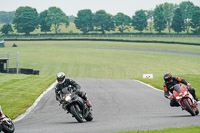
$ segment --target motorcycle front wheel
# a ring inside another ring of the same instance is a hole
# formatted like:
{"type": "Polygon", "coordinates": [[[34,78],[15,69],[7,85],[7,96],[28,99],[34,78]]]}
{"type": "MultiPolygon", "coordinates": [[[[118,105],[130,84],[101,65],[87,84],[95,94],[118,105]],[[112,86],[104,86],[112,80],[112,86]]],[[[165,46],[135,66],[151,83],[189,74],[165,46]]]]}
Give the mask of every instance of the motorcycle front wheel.
{"type": "Polygon", "coordinates": [[[188,101],[189,100],[187,100],[183,101],[183,102],[186,107],[186,110],[193,116],[195,116],[195,113],[193,109],[190,105],[188,101]]]}
{"type": "Polygon", "coordinates": [[[71,105],[70,110],[70,111],[74,117],[75,117],[78,122],[82,123],[83,121],[82,112],[78,104],[74,103],[76,104],[71,105]]]}
{"type": "Polygon", "coordinates": [[[90,111],[88,115],[85,119],[87,121],[92,121],[93,119],[92,113],[90,111]]]}

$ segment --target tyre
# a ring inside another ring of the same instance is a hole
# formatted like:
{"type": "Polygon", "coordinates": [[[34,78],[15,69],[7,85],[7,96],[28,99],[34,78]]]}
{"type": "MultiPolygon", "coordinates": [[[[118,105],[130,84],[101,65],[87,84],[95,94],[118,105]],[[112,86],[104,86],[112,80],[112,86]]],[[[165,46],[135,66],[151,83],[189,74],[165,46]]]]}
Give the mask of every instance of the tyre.
{"type": "Polygon", "coordinates": [[[198,107],[195,112],[196,115],[200,114],[199,113],[198,107]]]}
{"type": "Polygon", "coordinates": [[[14,124],[11,122],[13,121],[9,122],[12,124],[10,125],[6,125],[4,124],[2,125],[3,129],[2,129],[4,133],[13,133],[15,131],[14,124]]]}
{"type": "Polygon", "coordinates": [[[82,111],[81,112],[80,108],[78,104],[75,104],[70,107],[70,111],[74,117],[75,117],[78,122],[82,123],[83,122],[82,111]]]}
{"type": "Polygon", "coordinates": [[[93,119],[93,118],[91,111],[85,119],[87,121],[92,121],[93,119]]]}
{"type": "Polygon", "coordinates": [[[190,105],[188,101],[189,100],[186,100],[183,102],[186,107],[186,110],[193,116],[195,116],[195,113],[193,109],[190,105]]]}
{"type": "Polygon", "coordinates": [[[0,123],[0,132],[1,132],[3,127],[2,126],[1,121],[0,123]]]}

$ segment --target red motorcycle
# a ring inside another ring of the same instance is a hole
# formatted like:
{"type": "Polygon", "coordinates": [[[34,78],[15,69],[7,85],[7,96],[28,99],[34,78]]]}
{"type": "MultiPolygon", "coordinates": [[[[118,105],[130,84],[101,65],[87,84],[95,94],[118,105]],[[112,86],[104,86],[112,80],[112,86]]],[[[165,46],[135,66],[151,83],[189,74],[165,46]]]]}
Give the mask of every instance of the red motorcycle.
{"type": "Polygon", "coordinates": [[[198,115],[199,113],[199,111],[197,107],[197,103],[196,100],[194,100],[193,96],[189,93],[188,89],[184,86],[179,84],[175,84],[177,85],[174,85],[173,98],[175,98],[177,102],[181,105],[182,109],[187,111],[193,116],[198,115]]]}

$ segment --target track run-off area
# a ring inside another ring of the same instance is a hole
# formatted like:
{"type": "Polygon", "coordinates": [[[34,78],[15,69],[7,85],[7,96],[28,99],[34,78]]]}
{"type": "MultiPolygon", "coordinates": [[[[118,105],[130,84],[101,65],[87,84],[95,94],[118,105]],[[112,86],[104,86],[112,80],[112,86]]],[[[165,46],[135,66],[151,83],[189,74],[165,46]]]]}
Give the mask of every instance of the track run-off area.
{"type": "Polygon", "coordinates": [[[169,100],[164,97],[163,91],[156,89],[141,82],[136,80],[128,80],[106,79],[87,79],[75,78],[74,80],[81,85],[82,91],[86,92],[93,105],[93,115],[94,119],[92,122],[88,122],[78,123],[71,115],[66,113],[55,99],[54,89],[51,89],[45,94],[43,96],[35,107],[21,119],[15,120],[14,122],[16,130],[16,133],[84,133],[107,133],[123,131],[151,130],[178,127],[200,126],[200,115],[193,117],[187,112],[178,107],[171,108],[169,104],[169,100]]]}

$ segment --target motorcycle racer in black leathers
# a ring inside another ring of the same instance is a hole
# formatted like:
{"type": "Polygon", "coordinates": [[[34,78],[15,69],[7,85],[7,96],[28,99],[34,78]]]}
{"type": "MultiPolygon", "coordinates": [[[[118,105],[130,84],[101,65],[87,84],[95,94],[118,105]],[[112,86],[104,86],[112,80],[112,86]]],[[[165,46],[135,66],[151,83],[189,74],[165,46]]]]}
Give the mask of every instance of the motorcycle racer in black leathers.
{"type": "Polygon", "coordinates": [[[176,84],[180,84],[182,83],[186,85],[188,90],[192,95],[196,101],[199,101],[197,97],[196,96],[195,91],[192,87],[191,89],[191,85],[187,80],[183,79],[179,78],[181,77],[174,77],[170,74],[172,73],[168,73],[164,74],[164,79],[165,81],[163,86],[164,92],[164,96],[172,101],[170,101],[170,106],[174,107],[175,106],[180,106],[176,100],[176,98],[175,100],[171,94],[170,96],[170,92],[172,95],[174,88],[172,87],[176,84]]]}
{"type": "Polygon", "coordinates": [[[72,89],[74,89],[73,91],[86,101],[86,105],[91,109],[92,106],[90,101],[89,101],[85,92],[80,91],[81,87],[80,85],[79,85],[73,80],[65,77],[65,73],[61,72],[60,71],[57,75],[57,79],[58,83],[57,83],[55,88],[56,100],[60,102],[61,102],[61,98],[59,93],[60,93],[62,89],[66,87],[70,87],[71,85],[72,89]]]}

